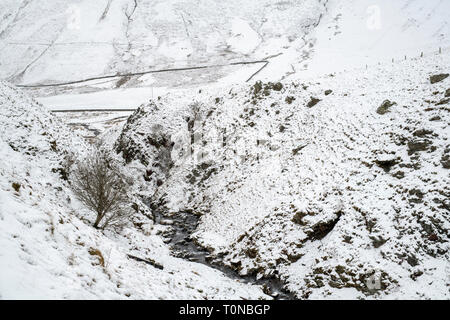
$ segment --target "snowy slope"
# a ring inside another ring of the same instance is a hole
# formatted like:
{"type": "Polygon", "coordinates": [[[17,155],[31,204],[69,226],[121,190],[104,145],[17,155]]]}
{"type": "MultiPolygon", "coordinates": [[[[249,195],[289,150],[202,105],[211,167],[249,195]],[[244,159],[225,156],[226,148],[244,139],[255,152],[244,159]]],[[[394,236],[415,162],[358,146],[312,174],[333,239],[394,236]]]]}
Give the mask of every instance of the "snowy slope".
{"type": "MultiPolygon", "coordinates": [[[[52,1],[43,6],[36,0],[13,1],[5,0],[0,5],[0,78],[23,84],[48,83],[83,79],[88,77],[168,68],[222,65],[231,62],[261,60],[266,59],[270,62],[254,79],[275,81],[287,77],[303,76],[305,72],[316,74],[362,66],[376,62],[418,55],[449,46],[450,24],[447,13],[450,9],[450,2],[443,0],[414,0],[340,1],[336,0],[268,1],[189,1],[110,0],[94,1],[52,1]]],[[[227,82],[243,82],[263,65],[244,65],[170,73],[152,74],[132,78],[101,80],[103,88],[113,88],[117,86],[169,86],[203,84],[220,80],[227,82]]]]}
{"type": "Polygon", "coordinates": [[[44,84],[86,79],[92,77],[184,67],[203,67],[199,69],[173,71],[132,76],[117,76],[110,78],[93,80],[76,84],[30,90],[31,94],[47,107],[53,109],[108,108],[129,108],[148,102],[148,98],[185,88],[200,88],[214,84],[244,83],[250,78],[264,81],[293,80],[317,76],[337,71],[349,70],[392,60],[396,61],[438,51],[441,46],[444,51],[448,50],[450,22],[446,13],[450,10],[450,2],[443,0],[356,1],[312,0],[275,2],[271,1],[204,1],[149,1],[145,0],[53,1],[43,6],[36,0],[21,1],[3,1],[0,5],[0,56],[0,77],[16,84],[44,84]],[[243,65],[226,65],[232,63],[255,60],[268,62],[243,65]]]}
{"type": "Polygon", "coordinates": [[[80,206],[69,189],[67,183],[61,177],[65,155],[70,152],[80,155],[87,149],[86,143],[63,125],[59,119],[49,114],[44,107],[10,85],[2,82],[0,86],[0,286],[0,299],[169,299],[266,298],[260,287],[245,285],[226,277],[218,271],[199,264],[171,257],[168,248],[157,234],[163,230],[163,226],[154,226],[151,220],[141,216],[134,226],[126,229],[120,234],[103,233],[91,227],[92,217],[80,206]],[[164,270],[127,258],[127,254],[154,260],[163,266],[164,270]]]}
{"type": "MultiPolygon", "coordinates": [[[[271,1],[224,1],[136,0],[68,1],[62,0],[52,1],[43,6],[38,0],[8,1],[0,3],[0,77],[18,83],[36,83],[82,79],[91,76],[176,67],[223,64],[229,62],[256,60],[278,53],[283,46],[289,46],[298,51],[305,44],[302,38],[318,20],[325,9],[325,1],[307,0],[275,3],[271,1]]],[[[237,69],[203,71],[202,82],[211,81],[237,69]]],[[[175,83],[181,75],[155,75],[157,82],[175,83]]],[[[181,76],[185,82],[196,81],[196,74],[185,73],[181,76]]]]}
{"type": "Polygon", "coordinates": [[[448,50],[450,41],[450,20],[447,14],[450,10],[450,2],[443,0],[422,1],[418,0],[404,0],[398,1],[382,0],[374,1],[362,0],[339,1],[333,0],[328,2],[328,10],[321,23],[314,31],[314,47],[311,53],[311,60],[305,62],[307,66],[305,72],[301,72],[302,76],[306,73],[324,73],[368,65],[395,60],[403,60],[405,56],[410,57],[415,57],[432,52],[436,52],[440,48],[448,50]]]}
{"type": "Polygon", "coordinates": [[[193,237],[210,251],[224,256],[224,263],[244,274],[255,274],[259,277],[276,275],[287,283],[288,288],[300,298],[448,298],[449,255],[448,248],[449,213],[448,112],[450,76],[435,84],[430,83],[430,75],[448,72],[449,54],[433,54],[395,63],[387,63],[299,82],[222,88],[203,91],[193,97],[168,95],[138,111],[130,119],[117,143],[117,150],[129,161],[138,160],[147,167],[142,172],[154,187],[160,185],[154,197],[154,203],[165,210],[168,216],[177,212],[190,212],[201,216],[201,221],[193,237]],[[366,282],[374,274],[380,281],[380,291],[368,288],[366,282]]]}

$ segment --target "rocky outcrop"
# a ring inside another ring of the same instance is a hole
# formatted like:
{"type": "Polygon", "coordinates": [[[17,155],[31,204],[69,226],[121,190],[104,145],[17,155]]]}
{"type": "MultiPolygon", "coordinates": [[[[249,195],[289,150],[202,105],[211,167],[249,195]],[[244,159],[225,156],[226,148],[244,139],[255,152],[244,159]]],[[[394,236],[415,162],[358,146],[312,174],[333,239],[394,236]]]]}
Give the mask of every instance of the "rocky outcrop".
{"type": "Polygon", "coordinates": [[[442,74],[438,74],[430,76],[430,83],[433,84],[440,82],[447,78],[450,75],[446,73],[444,74],[443,72],[442,74]]]}
{"type": "Polygon", "coordinates": [[[307,107],[310,108],[311,108],[321,101],[320,99],[313,97],[311,97],[309,102],[307,103],[307,107]]]}
{"type": "Polygon", "coordinates": [[[389,100],[384,100],[382,104],[377,108],[376,112],[381,115],[383,115],[389,112],[390,112],[390,108],[395,105],[396,105],[396,102],[392,102],[389,100]]]}

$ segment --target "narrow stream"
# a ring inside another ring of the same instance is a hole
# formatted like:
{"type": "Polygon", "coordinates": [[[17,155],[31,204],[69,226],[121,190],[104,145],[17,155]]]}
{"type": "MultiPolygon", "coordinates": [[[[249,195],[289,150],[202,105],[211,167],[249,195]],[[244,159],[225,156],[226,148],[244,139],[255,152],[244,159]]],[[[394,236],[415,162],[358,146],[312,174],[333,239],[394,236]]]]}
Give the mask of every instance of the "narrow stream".
{"type": "Polygon", "coordinates": [[[278,300],[292,300],[296,299],[295,295],[283,288],[284,284],[277,278],[266,278],[257,280],[255,276],[241,276],[238,272],[223,264],[222,260],[218,257],[214,257],[204,248],[195,243],[191,237],[197,228],[200,217],[194,214],[186,212],[181,212],[168,216],[164,214],[163,210],[153,209],[155,222],[170,225],[170,232],[163,234],[170,240],[168,243],[171,247],[173,254],[177,257],[204,264],[210,267],[220,270],[227,276],[232,279],[239,280],[245,283],[262,286],[265,293],[278,300]]]}

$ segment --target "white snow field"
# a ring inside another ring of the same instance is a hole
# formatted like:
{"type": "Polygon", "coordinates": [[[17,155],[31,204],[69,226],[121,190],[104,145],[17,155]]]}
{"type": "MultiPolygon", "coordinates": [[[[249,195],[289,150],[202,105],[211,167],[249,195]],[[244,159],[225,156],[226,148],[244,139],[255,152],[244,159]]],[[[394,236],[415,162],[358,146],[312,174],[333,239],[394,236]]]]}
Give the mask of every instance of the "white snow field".
{"type": "Polygon", "coordinates": [[[255,280],[273,277],[280,280],[295,299],[450,299],[449,213],[450,175],[449,113],[450,91],[450,0],[297,0],[293,1],[239,0],[52,0],[0,0],[0,299],[272,299],[270,290],[255,280]],[[133,183],[130,193],[137,214],[122,232],[92,228],[93,215],[72,194],[66,166],[71,157],[82,157],[97,139],[102,139],[133,183]],[[187,239],[242,277],[238,280],[208,265],[179,258],[167,238],[180,215],[194,215],[199,223],[187,239]],[[151,264],[129,258],[129,254],[155,263],[151,264]]]}

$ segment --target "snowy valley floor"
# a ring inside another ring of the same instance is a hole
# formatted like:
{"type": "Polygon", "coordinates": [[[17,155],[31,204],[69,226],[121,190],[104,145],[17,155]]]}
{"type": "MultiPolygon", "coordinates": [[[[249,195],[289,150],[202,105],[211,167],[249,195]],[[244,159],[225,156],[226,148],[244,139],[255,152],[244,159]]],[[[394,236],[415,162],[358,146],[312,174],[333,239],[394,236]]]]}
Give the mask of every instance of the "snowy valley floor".
{"type": "MultiPolygon", "coordinates": [[[[450,77],[431,84],[430,76],[449,72],[450,58],[447,53],[332,74],[303,81],[227,86],[189,92],[185,90],[164,95],[138,110],[122,126],[112,126],[98,136],[108,140],[112,151],[133,180],[132,195],[139,214],[130,227],[117,234],[111,231],[101,232],[91,227],[92,217],[75,198],[64,178],[65,160],[70,154],[82,155],[90,146],[61,120],[25,94],[5,82],[0,85],[0,298],[131,299],[270,299],[261,286],[241,283],[208,266],[174,257],[165,237],[172,218],[180,212],[200,216],[199,224],[192,239],[241,275],[280,278],[297,298],[309,299],[364,298],[449,299],[449,256],[448,252],[449,208],[449,101],[450,77]],[[163,269],[128,258],[128,254],[156,261],[163,269]],[[151,210],[159,210],[165,217],[164,225],[153,222],[151,210]],[[372,278],[375,287],[366,284],[372,278]],[[151,209],[145,203],[149,199],[151,209]]],[[[115,121],[115,114],[104,121],[115,121]]]]}

